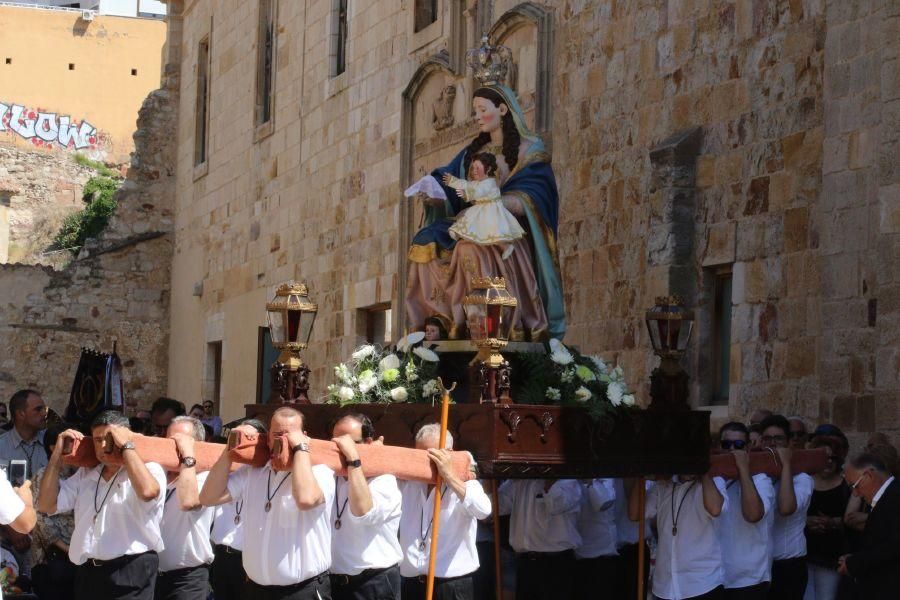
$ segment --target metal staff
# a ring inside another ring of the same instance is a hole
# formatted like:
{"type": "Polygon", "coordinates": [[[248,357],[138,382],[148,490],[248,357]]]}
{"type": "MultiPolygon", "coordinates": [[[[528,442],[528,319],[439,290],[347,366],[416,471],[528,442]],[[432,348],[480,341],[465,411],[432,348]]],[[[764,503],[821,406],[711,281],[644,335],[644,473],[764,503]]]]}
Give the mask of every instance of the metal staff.
{"type": "MultiPolygon", "coordinates": [[[[441,490],[442,479],[438,471],[435,484],[435,491],[432,521],[432,538],[430,548],[429,565],[426,586],[426,600],[433,600],[434,576],[440,521],[440,513],[442,497],[441,490]]],[[[442,400],[439,442],[438,446],[441,450],[445,448],[449,413],[450,393],[456,386],[455,382],[450,389],[444,387],[442,380],[437,378],[438,385],[442,392],[442,400]]]]}

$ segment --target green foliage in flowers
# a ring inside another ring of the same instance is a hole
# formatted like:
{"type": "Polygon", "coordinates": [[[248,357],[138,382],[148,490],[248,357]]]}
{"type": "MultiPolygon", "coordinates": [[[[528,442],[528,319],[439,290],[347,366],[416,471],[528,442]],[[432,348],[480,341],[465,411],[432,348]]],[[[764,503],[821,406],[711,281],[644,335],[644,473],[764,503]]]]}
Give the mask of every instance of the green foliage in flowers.
{"type": "Polygon", "coordinates": [[[334,368],[335,383],[328,386],[328,402],[342,405],[364,403],[384,403],[401,402],[420,403],[433,402],[440,393],[436,381],[438,358],[434,352],[417,344],[422,341],[423,333],[414,333],[400,341],[395,349],[383,349],[374,345],[364,345],[354,351],[350,360],[334,368]]]}
{"type": "Polygon", "coordinates": [[[512,353],[508,357],[512,367],[512,386],[516,403],[584,406],[594,418],[600,418],[622,407],[632,406],[635,402],[634,396],[627,391],[621,367],[612,368],[599,357],[585,356],[555,340],[551,340],[548,353],[512,353]]]}

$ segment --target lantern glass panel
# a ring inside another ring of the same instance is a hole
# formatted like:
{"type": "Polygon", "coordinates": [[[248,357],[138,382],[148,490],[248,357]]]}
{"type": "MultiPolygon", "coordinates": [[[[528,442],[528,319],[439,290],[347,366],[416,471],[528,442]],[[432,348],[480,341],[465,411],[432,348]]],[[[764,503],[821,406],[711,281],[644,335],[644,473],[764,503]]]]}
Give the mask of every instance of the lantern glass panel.
{"type": "Polygon", "coordinates": [[[488,328],[488,320],[487,307],[483,304],[464,304],[467,321],[467,326],[469,330],[470,339],[477,340],[487,339],[488,328]]]}
{"type": "Polygon", "coordinates": [[[305,344],[308,344],[316,317],[317,312],[305,311],[300,314],[300,332],[298,342],[305,344]]]}
{"type": "Polygon", "coordinates": [[[267,311],[267,317],[271,339],[273,344],[277,345],[286,343],[286,330],[284,324],[284,315],[282,310],[275,309],[267,311]]]}
{"type": "Polygon", "coordinates": [[[691,336],[693,325],[693,320],[687,319],[683,319],[680,323],[677,340],[677,346],[678,350],[684,352],[687,348],[691,336]]]}
{"type": "Polygon", "coordinates": [[[508,341],[512,326],[515,307],[507,305],[502,305],[500,308],[500,320],[496,337],[503,341],[508,341]]]}
{"type": "Polygon", "coordinates": [[[298,310],[285,310],[287,326],[287,334],[288,336],[287,341],[290,343],[295,343],[299,342],[298,335],[300,331],[301,317],[302,313],[298,310]]]}

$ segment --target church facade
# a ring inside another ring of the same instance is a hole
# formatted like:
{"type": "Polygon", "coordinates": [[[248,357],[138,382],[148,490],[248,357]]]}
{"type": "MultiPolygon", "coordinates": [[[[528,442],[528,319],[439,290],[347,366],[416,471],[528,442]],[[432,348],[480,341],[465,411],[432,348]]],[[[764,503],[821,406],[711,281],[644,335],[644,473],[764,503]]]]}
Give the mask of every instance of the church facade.
{"type": "Polygon", "coordinates": [[[679,294],[696,313],[695,337],[684,363],[692,377],[692,401],[722,419],[766,407],[817,422],[834,422],[862,439],[868,431],[900,431],[900,29],[900,16],[889,2],[691,0],[514,2],[510,0],[300,0],[169,0],[170,66],[178,76],[173,249],[170,306],[168,393],[188,404],[211,397],[226,419],[243,415],[243,404],[266,399],[270,353],[263,308],[278,283],[292,279],[306,282],[319,311],[306,359],[311,367],[311,398],[322,397],[336,365],[364,341],[388,343],[406,331],[407,251],[422,218],[422,206],[401,194],[407,185],[450,159],[478,133],[472,117],[473,79],[464,55],[485,36],[510,48],[513,64],[507,83],[516,93],[529,127],[541,135],[550,150],[560,198],[557,251],[566,308],[566,343],[619,363],[640,400],[647,400],[649,371],[656,365],[643,320],[658,295],[679,294]]]}

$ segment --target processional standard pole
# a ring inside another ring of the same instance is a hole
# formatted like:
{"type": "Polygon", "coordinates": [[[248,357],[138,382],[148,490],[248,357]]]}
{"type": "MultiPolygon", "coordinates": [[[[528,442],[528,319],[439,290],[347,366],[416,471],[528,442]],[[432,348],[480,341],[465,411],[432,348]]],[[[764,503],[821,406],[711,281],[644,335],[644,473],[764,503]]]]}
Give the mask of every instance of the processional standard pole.
{"type": "Polygon", "coordinates": [[[644,583],[644,568],[645,546],[645,514],[646,490],[644,478],[642,476],[638,481],[638,493],[639,515],[638,564],[637,575],[638,579],[637,584],[637,600],[645,600],[644,583]]]}
{"type": "MultiPolygon", "coordinates": [[[[429,565],[426,586],[426,600],[432,600],[434,584],[436,557],[440,524],[441,492],[442,479],[438,471],[435,483],[435,491],[432,521],[432,538],[430,548],[429,565]]],[[[442,391],[442,398],[440,431],[438,449],[445,449],[446,443],[449,413],[450,393],[456,386],[455,382],[450,389],[444,387],[442,380],[438,377],[438,385],[442,391]]]]}

